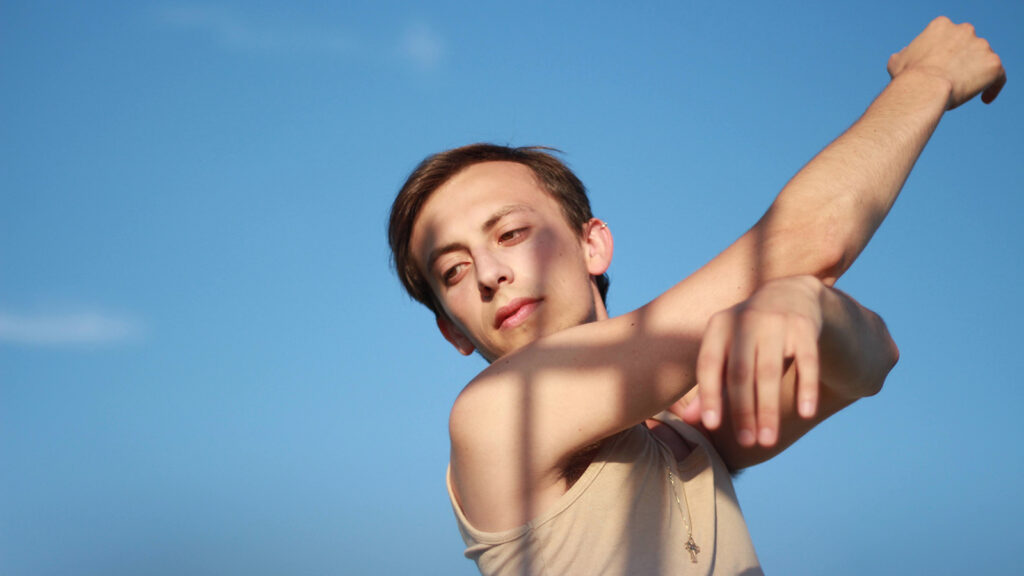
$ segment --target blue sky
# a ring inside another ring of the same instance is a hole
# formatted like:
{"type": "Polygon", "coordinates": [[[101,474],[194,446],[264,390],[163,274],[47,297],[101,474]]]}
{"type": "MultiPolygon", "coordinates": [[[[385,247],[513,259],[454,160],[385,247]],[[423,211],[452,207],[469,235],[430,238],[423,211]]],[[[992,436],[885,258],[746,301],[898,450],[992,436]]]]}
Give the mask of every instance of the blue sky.
{"type": "Polygon", "coordinates": [[[447,409],[462,385],[484,366],[481,359],[459,357],[437,334],[430,314],[405,298],[388,266],[383,224],[393,195],[410,170],[429,152],[474,141],[557,146],[590,189],[595,211],[611,223],[617,239],[610,304],[613,314],[635,309],[698,267],[752,224],[795,170],[854,120],[886,83],[885,61],[939,14],[973,22],[1002,57],[1011,79],[995,105],[970,103],[946,116],[882,230],[839,286],[885,317],[903,355],[882,392],[837,416],[773,461],[743,473],[736,487],[765,570],[775,574],[1011,573],[1024,532],[1022,387],[1018,371],[1024,162],[1022,97],[1015,80],[1024,52],[1024,5],[1016,1],[867,3],[557,3],[286,3],[6,2],[0,5],[0,555],[3,574],[471,574],[444,490],[447,409]]]}

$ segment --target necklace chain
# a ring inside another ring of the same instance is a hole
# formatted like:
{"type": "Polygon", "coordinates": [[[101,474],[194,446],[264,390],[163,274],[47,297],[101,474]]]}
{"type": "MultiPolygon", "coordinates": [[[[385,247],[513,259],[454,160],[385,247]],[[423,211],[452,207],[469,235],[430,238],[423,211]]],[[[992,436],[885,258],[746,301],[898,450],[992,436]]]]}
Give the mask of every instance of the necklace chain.
{"type": "Polygon", "coordinates": [[[684,521],[688,537],[684,547],[689,554],[692,563],[698,563],[697,555],[700,551],[700,547],[696,543],[693,538],[689,512],[689,506],[685,488],[686,487],[681,485],[681,489],[683,494],[683,498],[686,503],[685,510],[676,490],[676,484],[670,467],[666,464],[666,469],[671,486],[673,495],[684,521]]]}

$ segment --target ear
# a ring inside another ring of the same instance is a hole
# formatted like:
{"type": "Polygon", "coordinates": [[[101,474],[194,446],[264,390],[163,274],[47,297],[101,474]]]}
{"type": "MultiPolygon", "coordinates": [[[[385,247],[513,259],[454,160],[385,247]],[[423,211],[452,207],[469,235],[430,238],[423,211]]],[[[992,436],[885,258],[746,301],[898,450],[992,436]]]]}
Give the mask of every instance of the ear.
{"type": "Polygon", "coordinates": [[[584,237],[584,248],[589,273],[593,276],[598,276],[604,274],[610,266],[613,254],[613,238],[607,224],[597,218],[593,218],[585,224],[584,237]]]}
{"type": "Polygon", "coordinates": [[[445,339],[449,342],[463,355],[467,356],[471,354],[475,351],[475,347],[472,343],[456,325],[443,314],[436,314],[435,316],[437,325],[445,339]]]}

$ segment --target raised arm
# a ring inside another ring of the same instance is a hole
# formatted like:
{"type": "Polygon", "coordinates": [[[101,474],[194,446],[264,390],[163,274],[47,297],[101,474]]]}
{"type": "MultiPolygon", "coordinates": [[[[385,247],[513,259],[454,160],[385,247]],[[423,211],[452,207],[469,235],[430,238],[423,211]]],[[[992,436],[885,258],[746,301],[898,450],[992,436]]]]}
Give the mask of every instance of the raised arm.
{"type": "MultiPolygon", "coordinates": [[[[462,391],[450,415],[452,479],[455,491],[469,517],[483,529],[509,528],[525,521],[564,491],[561,474],[568,460],[585,447],[636,424],[673,404],[696,384],[695,365],[702,336],[710,316],[749,298],[761,284],[775,278],[809,274],[829,285],[850,266],[886,215],[908,174],[944,111],[984,91],[990,102],[1005,79],[997,56],[970,29],[939,18],[889,63],[893,79],[860,120],[821,152],[788,183],[762,219],[748,232],[701,269],[643,307],[624,316],[562,330],[498,359],[462,391]]],[[[608,230],[592,225],[582,248],[589,254],[608,230]]],[[[822,392],[821,416],[832,410],[827,389],[822,392]]],[[[544,235],[530,233],[520,246],[529,246],[544,235]]],[[[734,467],[750,458],[736,455],[734,467]]],[[[782,437],[788,439],[791,430],[784,426],[782,437]]],[[[814,420],[794,425],[809,427],[814,420]]]]}
{"type": "MultiPolygon", "coordinates": [[[[733,285],[742,287],[736,299],[741,299],[761,282],[790,275],[812,274],[830,286],[853,263],[889,211],[912,168],[943,114],[981,93],[983,102],[993,102],[1007,79],[999,59],[985,40],[977,37],[971,24],[954,24],[942,16],[934,20],[912,43],[891,57],[888,66],[892,81],[855,124],[810,161],[783,189],[767,213],[755,227],[706,268],[728,275],[727,262],[749,261],[747,275],[734,279],[733,285]],[[730,251],[740,252],[727,259],[730,251]]],[[[754,430],[753,423],[742,418],[733,426],[713,427],[722,414],[712,409],[704,420],[717,447],[730,456],[740,453],[737,435],[743,430],[754,430]]],[[[782,450],[788,443],[776,444],[770,439],[779,435],[776,418],[767,418],[759,447],[753,456],[726,457],[727,463],[738,467],[753,460],[760,461],[782,450]]],[[[673,411],[695,424],[695,390],[672,407],[673,411]]],[[[821,420],[824,412],[815,414],[813,422],[797,423],[793,426],[803,429],[821,420]]],[[[728,408],[730,415],[746,406],[728,408]]]]}
{"type": "MultiPolygon", "coordinates": [[[[996,98],[1006,79],[1000,60],[985,40],[977,37],[971,24],[954,24],[943,16],[933,21],[911,44],[891,57],[888,67],[892,80],[855,124],[819,153],[787,183],[763,218],[728,251],[739,252],[725,264],[742,269],[747,274],[740,278],[737,302],[750,294],[759,282],[792,275],[811,274],[830,284],[851,266],[891,208],[909,173],[945,111],[955,108],[981,93],[986,104],[996,98]]],[[[717,260],[710,265],[721,267],[717,260]]]]}

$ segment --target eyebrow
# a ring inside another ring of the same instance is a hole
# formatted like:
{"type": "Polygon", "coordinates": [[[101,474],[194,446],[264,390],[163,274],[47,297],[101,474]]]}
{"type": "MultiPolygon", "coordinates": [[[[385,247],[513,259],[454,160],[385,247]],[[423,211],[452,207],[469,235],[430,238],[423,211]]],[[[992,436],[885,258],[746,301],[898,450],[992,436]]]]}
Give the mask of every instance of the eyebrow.
{"type": "MultiPolygon", "coordinates": [[[[505,217],[513,213],[523,211],[533,212],[535,209],[523,204],[512,204],[501,207],[496,211],[482,224],[481,230],[484,234],[488,233],[505,217]]],[[[431,251],[427,260],[427,269],[432,271],[437,260],[444,255],[448,253],[464,249],[465,245],[459,242],[454,242],[438,247],[431,251]]]]}

